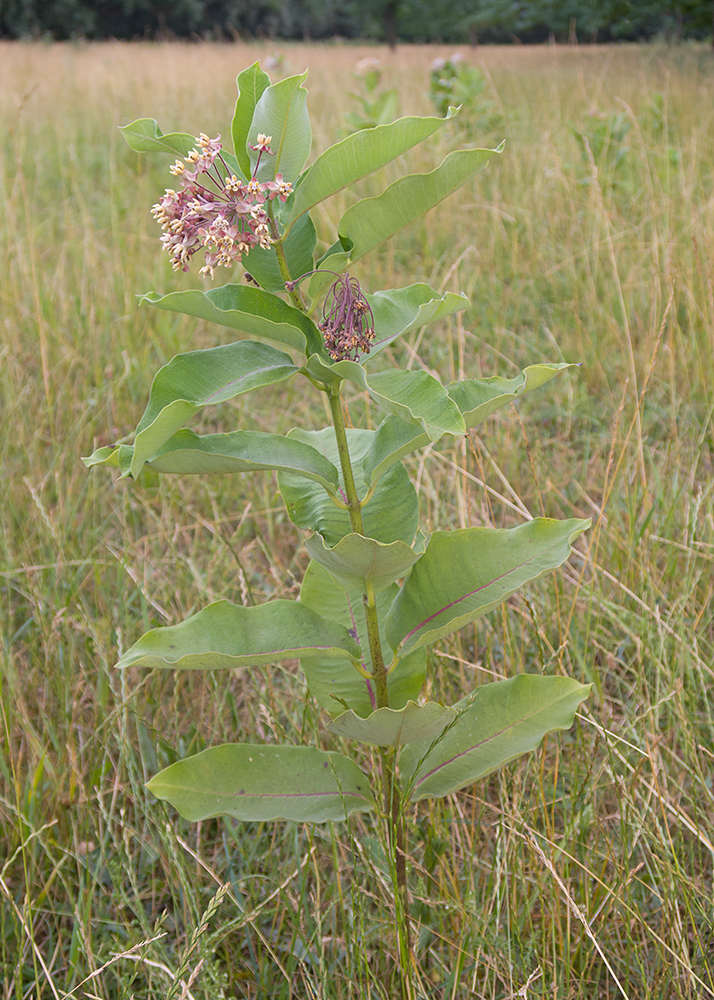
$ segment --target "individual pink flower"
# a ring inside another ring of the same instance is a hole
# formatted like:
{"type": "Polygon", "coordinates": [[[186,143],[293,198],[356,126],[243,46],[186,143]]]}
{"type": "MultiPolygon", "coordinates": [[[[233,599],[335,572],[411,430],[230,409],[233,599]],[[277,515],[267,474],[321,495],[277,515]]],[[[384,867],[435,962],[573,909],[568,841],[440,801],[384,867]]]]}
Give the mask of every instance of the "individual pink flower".
{"type": "Polygon", "coordinates": [[[249,144],[249,148],[261,152],[266,152],[270,155],[274,155],[274,152],[270,149],[270,144],[272,141],[272,137],[261,133],[259,133],[256,140],[256,144],[249,144]]]}
{"type": "Polygon", "coordinates": [[[263,187],[270,192],[269,198],[273,199],[278,196],[281,202],[286,202],[288,195],[293,192],[292,183],[284,181],[281,173],[277,173],[273,181],[266,182],[263,187]]]}

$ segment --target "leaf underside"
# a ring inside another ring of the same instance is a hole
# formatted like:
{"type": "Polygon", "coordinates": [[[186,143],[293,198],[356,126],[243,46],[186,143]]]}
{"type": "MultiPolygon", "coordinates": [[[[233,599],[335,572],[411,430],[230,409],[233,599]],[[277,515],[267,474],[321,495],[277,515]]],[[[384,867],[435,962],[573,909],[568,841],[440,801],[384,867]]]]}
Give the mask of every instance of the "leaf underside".
{"type": "Polygon", "coordinates": [[[278,819],[318,823],[342,820],[353,812],[369,810],[375,806],[367,777],[353,761],[337,753],[328,753],[310,747],[227,744],[213,748],[175,763],[152,778],[146,786],[155,796],[170,802],[185,819],[195,822],[222,814],[246,821],[270,821],[278,819]]]}
{"type": "Polygon", "coordinates": [[[348,663],[359,658],[361,650],[346,628],[333,620],[327,620],[315,611],[295,601],[278,599],[253,607],[243,607],[224,600],[216,602],[177,625],[153,629],[140,638],[119,660],[117,667],[139,666],[146,668],[203,669],[223,669],[264,664],[306,656],[346,659],[348,663]]]}
{"type": "Polygon", "coordinates": [[[577,707],[589,694],[591,687],[566,677],[546,677],[522,674],[512,679],[487,684],[456,706],[463,713],[438,740],[410,744],[400,753],[399,766],[402,786],[412,801],[450,794],[489,774],[518,757],[534,749],[548,732],[572,726],[577,707]]]}

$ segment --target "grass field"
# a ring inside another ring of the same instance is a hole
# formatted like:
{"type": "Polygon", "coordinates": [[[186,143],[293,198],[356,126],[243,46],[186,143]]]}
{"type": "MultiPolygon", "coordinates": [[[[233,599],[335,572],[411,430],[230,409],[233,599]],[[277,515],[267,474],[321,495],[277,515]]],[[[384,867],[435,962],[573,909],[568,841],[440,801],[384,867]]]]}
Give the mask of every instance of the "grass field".
{"type": "MultiPolygon", "coordinates": [[[[476,139],[481,146],[507,139],[505,154],[466,189],[375,254],[357,270],[367,289],[423,281],[470,295],[472,306],[461,317],[406,338],[393,355],[401,366],[420,356],[441,378],[509,374],[535,361],[581,361],[583,367],[495,416],[475,434],[410,461],[428,528],[518,523],[532,514],[594,518],[570,563],[439,649],[429,667],[440,692],[461,696],[478,683],[528,670],[568,674],[595,685],[575,728],[466,792],[416,808],[409,850],[424,995],[439,998],[692,1000],[714,996],[714,429],[714,57],[707,49],[639,47],[463,50],[483,70],[502,121],[476,139]]],[[[0,998],[196,998],[394,998],[394,946],[383,857],[370,816],[333,826],[185,823],[145,791],[144,781],[173,759],[231,739],[336,745],[293,668],[198,676],[114,671],[117,656],[150,626],[176,622],[219,596],[247,602],[294,595],[307,559],[270,476],[172,479],[148,489],[83,467],[79,457],[130,432],[141,414],[155,369],[179,351],[231,340],[229,331],[135,305],[135,293],[200,283],[171,272],[148,209],[168,184],[168,158],[132,154],[114,126],[148,115],[170,130],[228,134],[237,71],[279,49],[287,73],[308,67],[316,152],[340,135],[359,57],[381,58],[385,85],[399,88],[403,113],[427,114],[427,71],[439,48],[156,45],[55,46],[0,44],[1,169],[0,408],[2,423],[0,499],[0,998]]],[[[279,430],[323,424],[292,382],[225,404],[205,418],[213,429],[279,430]]],[[[408,169],[429,169],[466,135],[457,126],[409,154],[408,169]]],[[[327,203],[332,224],[349,200],[347,194],[327,203]]],[[[350,402],[356,423],[366,411],[358,395],[350,402]]]]}

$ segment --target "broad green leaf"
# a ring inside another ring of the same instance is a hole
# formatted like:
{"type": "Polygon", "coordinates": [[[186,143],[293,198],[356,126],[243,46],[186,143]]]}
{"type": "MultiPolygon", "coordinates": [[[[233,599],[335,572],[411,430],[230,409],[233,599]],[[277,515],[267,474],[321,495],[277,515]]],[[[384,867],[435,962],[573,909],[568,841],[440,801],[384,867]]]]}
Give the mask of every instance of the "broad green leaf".
{"type": "Polygon", "coordinates": [[[271,293],[261,289],[231,284],[207,290],[191,289],[161,295],[154,291],[141,296],[140,301],[168,311],[182,313],[213,322],[240,331],[246,335],[278,342],[309,354],[324,354],[321,335],[315,324],[299,310],[271,293]]]}
{"type": "Polygon", "coordinates": [[[423,540],[421,550],[415,550],[401,540],[386,544],[356,533],[350,533],[344,537],[332,548],[327,547],[321,535],[316,534],[307,539],[305,546],[311,558],[330,572],[332,576],[346,588],[355,587],[364,591],[366,581],[370,582],[375,592],[379,592],[406,575],[423,553],[423,540]]]}
{"type": "Polygon", "coordinates": [[[464,295],[451,292],[440,293],[432,289],[426,283],[417,283],[402,288],[380,291],[367,296],[374,316],[375,340],[371,346],[370,355],[361,357],[363,362],[367,362],[397,338],[406,333],[442,319],[469,306],[469,299],[464,295]]]}
{"type": "Polygon", "coordinates": [[[457,150],[450,153],[438,167],[431,173],[408,175],[395,181],[379,196],[360,201],[348,208],[337,227],[341,240],[351,240],[350,264],[354,262],[372,249],[424,215],[485,167],[493,154],[501,151],[502,146],[496,150],[478,149],[457,150]]]}
{"type": "Polygon", "coordinates": [[[366,718],[361,717],[350,710],[332,721],[327,728],[337,735],[371,745],[397,747],[418,741],[433,741],[458,716],[454,708],[447,708],[431,701],[421,706],[410,700],[402,709],[383,708],[376,711],[366,718]]]}
{"type": "Polygon", "coordinates": [[[446,118],[428,117],[405,117],[393,122],[348,136],[325,150],[302,175],[291,203],[287,227],[288,231],[304,213],[336,193],[379,169],[431,135],[447,122],[454,115],[451,109],[446,118]]]}
{"type": "MultiPolygon", "coordinates": [[[[312,140],[311,126],[306,106],[307,92],[301,85],[307,77],[307,71],[300,75],[290,77],[266,88],[257,101],[249,131],[249,144],[255,145],[258,134],[262,133],[271,136],[271,148],[274,155],[262,154],[257,176],[262,183],[273,179],[277,173],[281,173],[285,180],[292,182],[297,179],[310,152],[312,140]]],[[[255,150],[249,149],[252,174],[259,155],[255,150]]]]}
{"type": "Polygon", "coordinates": [[[155,119],[149,118],[141,118],[125,126],[120,126],[119,130],[130,147],[137,152],[160,152],[176,154],[180,157],[184,157],[196,144],[196,139],[192,134],[176,132],[163,134],[155,119]]]}
{"type": "MultiPolygon", "coordinates": [[[[159,152],[176,154],[182,158],[197,145],[196,137],[190,134],[177,132],[163,134],[155,119],[143,118],[119,128],[128,144],[133,149],[138,152],[159,152]]],[[[231,153],[223,149],[221,154],[226,164],[230,170],[239,173],[237,162],[231,153]]]]}
{"type": "MultiPolygon", "coordinates": [[[[309,215],[305,215],[291,231],[283,245],[289,274],[293,280],[314,269],[314,254],[317,237],[314,225],[309,215]]],[[[275,250],[271,248],[267,250],[253,247],[246,261],[246,269],[263,288],[271,292],[285,292],[285,282],[280,270],[275,250]]]]}
{"type": "Polygon", "coordinates": [[[270,84],[270,77],[260,67],[258,60],[253,65],[239,73],[236,79],[238,94],[232,124],[232,138],[236,159],[244,179],[248,180],[251,176],[251,163],[247,146],[249,132],[256,104],[264,92],[270,84]]]}
{"type": "Polygon", "coordinates": [[[509,680],[494,682],[479,688],[474,695],[454,707],[464,711],[454,724],[432,745],[429,740],[411,744],[400,753],[399,767],[402,786],[412,801],[447,795],[468,785],[536,747],[548,732],[572,726],[577,706],[588,696],[591,685],[583,685],[567,677],[547,677],[521,674],[509,680]]]}
{"type": "MultiPolygon", "coordinates": [[[[313,697],[332,717],[341,714],[347,709],[353,709],[358,715],[366,716],[376,709],[376,695],[372,682],[358,673],[346,659],[335,657],[302,657],[300,664],[313,697]]],[[[358,588],[343,589],[324,568],[312,561],[304,575],[300,595],[300,603],[316,610],[320,615],[343,625],[356,635],[362,651],[364,665],[367,670],[371,669],[362,591],[358,588]]],[[[425,651],[420,649],[400,662],[397,669],[388,675],[389,705],[398,710],[417,697],[424,683],[426,668],[425,651]]],[[[395,584],[376,595],[376,604],[380,626],[382,648],[387,655],[388,651],[382,622],[399,588],[395,584]]]]}
{"type": "Polygon", "coordinates": [[[324,360],[315,355],[309,358],[304,368],[314,378],[332,388],[337,388],[346,380],[351,381],[361,389],[366,389],[366,382],[363,368],[357,361],[345,360],[333,363],[328,360],[324,360]]]}
{"type": "Polygon", "coordinates": [[[398,461],[405,455],[429,443],[433,439],[419,425],[407,422],[396,416],[388,415],[377,428],[369,451],[365,456],[363,465],[365,478],[372,485],[391,465],[398,461]]]}
{"type": "Polygon", "coordinates": [[[152,384],[148,405],[137,427],[131,471],[131,475],[135,477],[143,466],[174,433],[205,405],[220,403],[250,390],[285,380],[298,371],[289,356],[267,345],[246,341],[176,356],[156,374],[152,384]]]}
{"type": "MultiPolygon", "coordinates": [[[[449,395],[459,408],[467,428],[474,427],[497,409],[516,399],[521,395],[544,384],[561,371],[575,366],[568,364],[543,364],[530,366],[513,379],[497,377],[451,383],[445,387],[449,395]]],[[[373,483],[395,461],[435,440],[420,427],[389,414],[377,428],[373,443],[364,460],[364,470],[367,481],[373,483]]]]}
{"type": "Polygon", "coordinates": [[[253,607],[243,607],[224,600],[216,602],[177,625],[153,629],[140,638],[121,658],[116,665],[121,668],[132,666],[191,670],[224,669],[270,664],[281,660],[322,657],[345,659],[349,663],[360,658],[360,648],[345,627],[298,602],[278,599],[253,607]]]}
{"type": "MultiPolygon", "coordinates": [[[[376,335],[369,354],[361,354],[360,364],[368,364],[370,360],[400,336],[466,308],[470,302],[466,296],[450,292],[440,294],[424,283],[417,283],[403,288],[382,291],[366,296],[372,308],[376,335]]],[[[323,272],[315,275],[309,286],[311,295],[317,295],[321,282],[323,286],[335,280],[333,275],[323,272]]],[[[340,272],[344,255],[336,254],[336,264],[331,260],[326,261],[325,266],[330,265],[340,272]]]]}
{"type": "MultiPolygon", "coordinates": [[[[362,511],[365,534],[383,543],[402,541],[410,546],[414,540],[418,519],[418,499],[405,467],[397,463],[378,481],[373,495],[362,511]]],[[[278,473],[278,486],[291,520],[299,527],[318,532],[329,546],[333,546],[352,531],[347,510],[337,508],[319,485],[286,473],[278,473]]],[[[371,443],[374,431],[348,428],[347,435],[358,496],[364,498],[368,489],[362,466],[364,455],[371,443]]],[[[315,433],[293,428],[287,436],[314,447],[339,469],[339,457],[333,429],[329,427],[315,433]]],[[[344,485],[341,480],[341,496],[344,501],[344,485]]]]}
{"type": "Polygon", "coordinates": [[[496,410],[515,400],[521,395],[545,384],[560,372],[579,365],[564,363],[530,365],[512,379],[496,376],[480,379],[473,379],[450,383],[446,387],[448,394],[458,407],[462,414],[467,428],[473,428],[482,422],[496,410]]]}
{"type": "Polygon", "coordinates": [[[434,440],[444,433],[465,433],[465,425],[457,407],[448,396],[446,390],[436,378],[424,370],[408,370],[392,369],[366,375],[366,386],[372,398],[390,413],[419,426],[434,440]]]}
{"type": "Polygon", "coordinates": [[[86,467],[102,466],[110,468],[118,468],[124,477],[130,474],[134,450],[133,446],[123,445],[115,446],[104,446],[96,450],[91,456],[81,458],[86,467]]]}
{"type": "MultiPolygon", "coordinates": [[[[91,456],[85,457],[81,459],[85,466],[89,468],[96,466],[102,466],[114,468],[119,468],[119,450],[121,446],[102,446],[94,451],[91,456]]],[[[131,449],[133,456],[133,446],[131,449]]]]}
{"type": "Polygon", "coordinates": [[[272,821],[278,819],[317,823],[342,820],[353,812],[371,810],[375,805],[367,777],[354,762],[339,754],[325,752],[311,747],[244,744],[227,744],[212,748],[175,763],[152,778],[146,786],[159,799],[167,800],[183,818],[193,822],[224,814],[246,821],[272,821]]]}
{"type": "Polygon", "coordinates": [[[329,364],[312,355],[304,368],[317,379],[332,387],[345,380],[368,392],[373,400],[389,412],[410,423],[416,424],[432,439],[436,439],[444,433],[465,433],[465,424],[457,406],[449,396],[446,389],[434,376],[423,370],[408,370],[392,369],[368,374],[360,363],[344,360],[329,364]]]}
{"type": "MultiPolygon", "coordinates": [[[[239,473],[260,470],[277,470],[289,472],[316,482],[332,493],[338,482],[338,471],[332,463],[313,448],[283,436],[261,432],[241,431],[200,436],[188,429],[181,429],[169,439],[145,465],[159,473],[204,475],[226,473],[239,473]]],[[[121,466],[127,460],[118,454],[121,448],[129,450],[128,465],[130,469],[133,449],[130,445],[116,448],[101,449],[84,462],[89,465],[121,466]]]]}
{"type": "Polygon", "coordinates": [[[400,656],[454,632],[492,610],[526,583],[559,566],[569,557],[572,541],[590,526],[590,520],[574,519],[562,521],[546,518],[537,518],[511,529],[469,528],[433,534],[423,556],[415,565],[390,610],[386,623],[389,646],[400,656]]]}

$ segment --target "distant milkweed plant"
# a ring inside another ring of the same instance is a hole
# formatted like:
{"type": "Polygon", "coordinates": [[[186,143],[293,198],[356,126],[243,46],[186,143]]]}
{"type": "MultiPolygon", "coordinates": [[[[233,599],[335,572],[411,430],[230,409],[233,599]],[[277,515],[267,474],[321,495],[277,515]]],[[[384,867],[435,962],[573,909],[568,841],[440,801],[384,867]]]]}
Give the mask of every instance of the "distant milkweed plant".
{"type": "Polygon", "coordinates": [[[486,95],[487,81],[478,68],[470,66],[458,52],[447,58],[437,58],[432,62],[429,77],[429,97],[437,113],[443,116],[447,114],[449,107],[460,107],[461,111],[460,121],[464,129],[469,133],[492,130],[502,125],[503,117],[496,109],[495,102],[486,95]]]}
{"type": "Polygon", "coordinates": [[[514,528],[420,532],[418,494],[401,459],[418,449],[469,432],[492,413],[571,367],[563,363],[532,364],[515,377],[472,378],[444,384],[426,371],[379,366],[385,349],[399,337],[467,307],[465,295],[436,291],[424,283],[367,293],[349,271],[362,257],[472,179],[501,149],[455,149],[429,173],[403,175],[376,197],[353,201],[319,257],[312,209],[446,127],[452,117],[410,117],[356,132],[327,149],[305,168],[312,144],[303,74],[272,84],[257,63],[240,73],[231,131],[233,151],[217,136],[162,133],[154,119],[140,119],[121,129],[132,150],[176,154],[172,184],[152,209],[174,269],[188,271],[197,255],[205,278],[241,263],[250,283],[143,295],[141,302],[216,323],[242,334],[237,342],[178,355],[156,373],[133,443],[100,448],[84,462],[136,478],[146,468],[161,474],[202,475],[274,470],[290,520],[308,534],[304,542],[310,558],[297,601],[277,599],[250,608],[221,599],[179,624],[150,630],[123,654],[117,666],[214,671],[298,659],[311,694],[327,715],[326,728],[335,735],[377,748],[374,769],[367,774],[348,754],[306,746],[237,743],[213,747],[173,764],[152,778],[147,787],[192,822],[224,814],[246,821],[340,822],[356,811],[375,811],[383,822],[394,891],[399,978],[404,997],[414,997],[414,961],[410,937],[404,826],[407,810],[420,799],[450,795],[535,747],[550,730],[569,728],[589,688],[567,677],[524,674],[480,686],[453,706],[422,699],[428,647],[491,611],[530,581],[561,565],[589,521],[536,518],[514,528]],[[201,435],[183,426],[203,408],[291,379],[328,404],[332,423],[320,430],[293,429],[286,435],[244,430],[201,435]],[[375,429],[346,427],[343,390],[364,392],[385,415],[375,429]]]}
{"type": "Polygon", "coordinates": [[[349,111],[344,114],[350,131],[358,131],[393,122],[399,113],[400,104],[398,92],[393,88],[378,90],[382,77],[382,67],[378,59],[368,57],[357,62],[355,78],[364,89],[365,95],[350,93],[350,97],[357,101],[361,107],[361,111],[349,111]]]}

